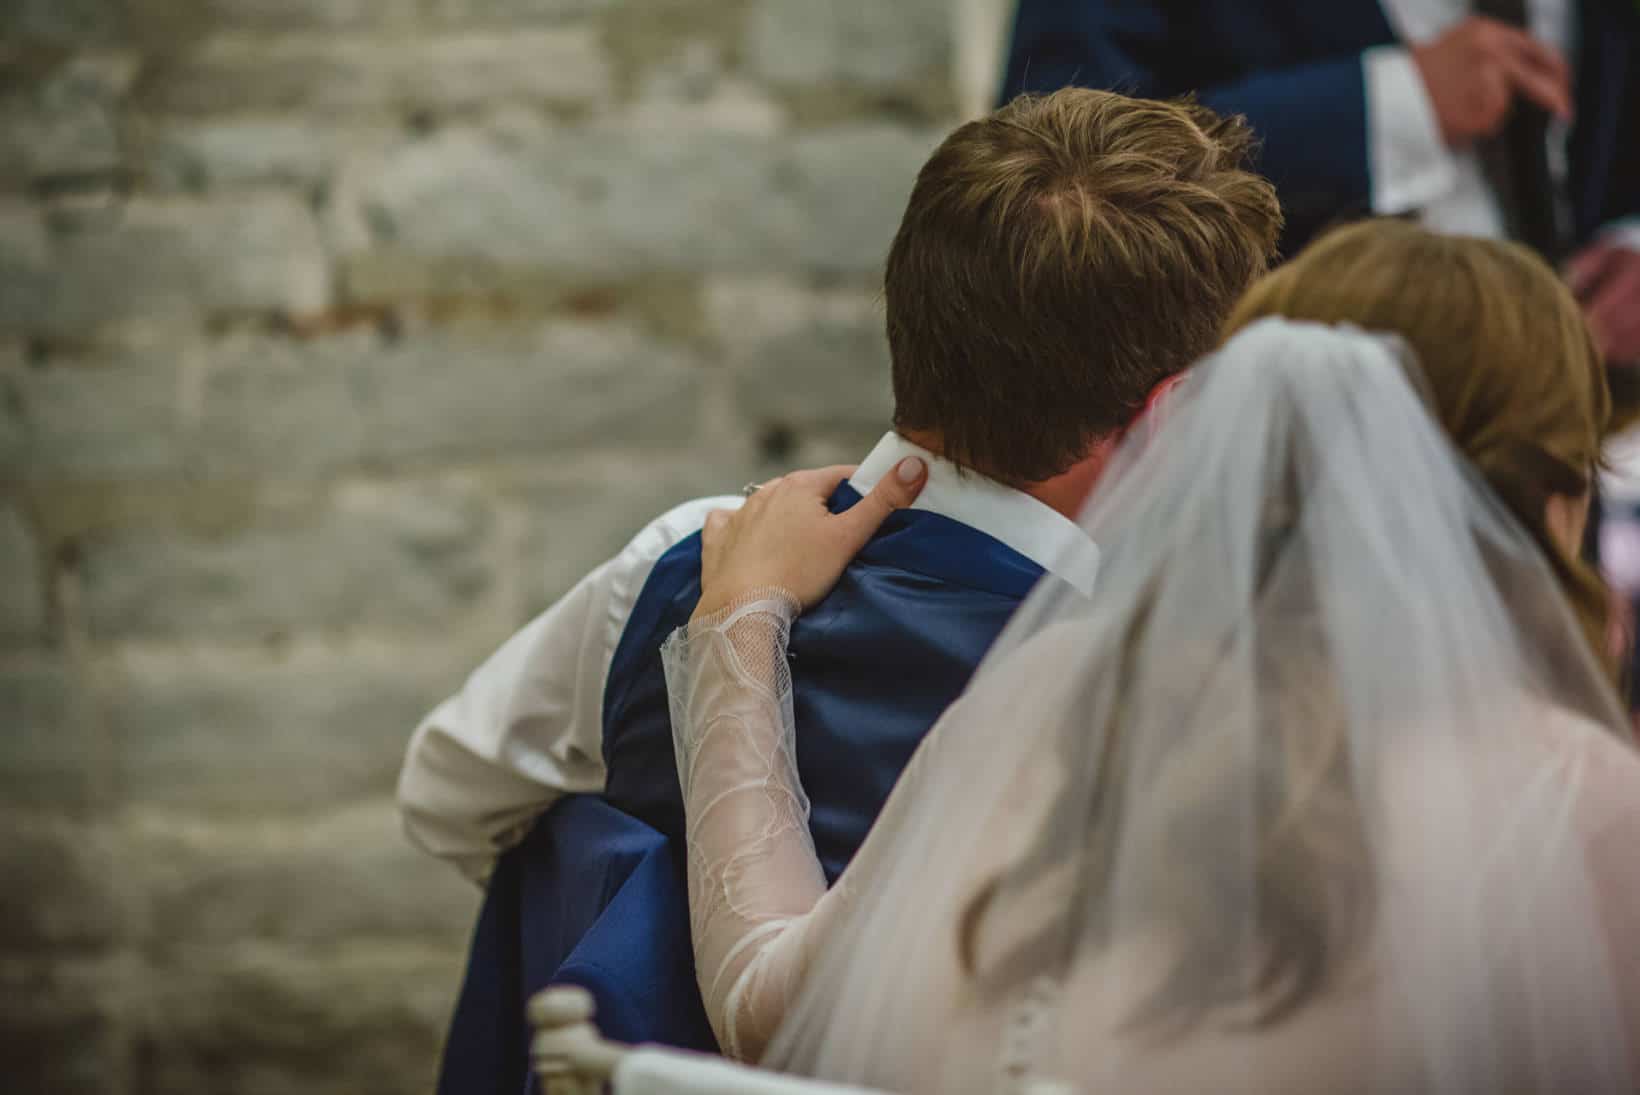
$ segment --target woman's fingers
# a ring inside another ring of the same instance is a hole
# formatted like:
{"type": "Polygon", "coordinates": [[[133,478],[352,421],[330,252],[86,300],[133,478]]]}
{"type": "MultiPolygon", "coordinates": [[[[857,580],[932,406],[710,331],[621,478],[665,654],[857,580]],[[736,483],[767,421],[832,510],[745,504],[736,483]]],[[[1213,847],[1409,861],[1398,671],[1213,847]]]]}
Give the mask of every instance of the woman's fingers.
{"type": "Polygon", "coordinates": [[[779,481],[790,485],[794,489],[800,489],[807,493],[816,495],[823,501],[828,500],[840,484],[857,470],[856,465],[834,465],[821,468],[790,473],[779,481]]]}
{"type": "Polygon", "coordinates": [[[726,532],[734,512],[728,509],[714,509],[707,514],[703,530],[703,538],[710,542],[719,538],[726,532]]]}
{"type": "Polygon", "coordinates": [[[863,548],[890,514],[912,504],[917,498],[927,481],[927,465],[920,458],[912,456],[902,459],[889,474],[884,476],[862,500],[836,518],[837,526],[844,537],[851,556],[863,548]]]}
{"type": "Polygon", "coordinates": [[[842,514],[830,514],[825,502],[855,467],[843,465],[794,473],[762,485],[737,511],[714,511],[708,515],[702,533],[702,596],[696,607],[696,617],[719,610],[752,591],[778,587],[792,593],[803,606],[812,606],[830,591],[846,567],[890,513],[914,502],[928,475],[923,460],[909,457],[892,470],[865,498],[842,514]]]}

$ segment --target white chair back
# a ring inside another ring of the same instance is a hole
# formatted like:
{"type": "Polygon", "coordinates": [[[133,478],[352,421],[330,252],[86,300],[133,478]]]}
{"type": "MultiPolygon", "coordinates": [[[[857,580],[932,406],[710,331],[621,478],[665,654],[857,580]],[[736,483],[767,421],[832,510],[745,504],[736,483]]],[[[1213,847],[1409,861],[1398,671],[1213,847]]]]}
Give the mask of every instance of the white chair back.
{"type": "Polygon", "coordinates": [[[600,1095],[608,1089],[616,1095],[886,1095],[869,1089],[806,1080],[731,1062],[714,1056],[653,1046],[632,1047],[606,1040],[595,1026],[594,1005],[590,994],[578,987],[556,986],[537,994],[529,1003],[528,1018],[535,1031],[531,1049],[533,1066],[546,1095],[600,1095]]]}

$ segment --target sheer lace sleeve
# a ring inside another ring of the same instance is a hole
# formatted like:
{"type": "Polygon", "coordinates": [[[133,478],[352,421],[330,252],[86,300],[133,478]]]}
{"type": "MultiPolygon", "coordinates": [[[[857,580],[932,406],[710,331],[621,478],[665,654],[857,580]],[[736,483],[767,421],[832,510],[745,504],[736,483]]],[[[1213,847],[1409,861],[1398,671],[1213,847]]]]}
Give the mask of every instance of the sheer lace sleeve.
{"type": "Polygon", "coordinates": [[[829,891],[808,829],[809,805],[797,770],[791,680],[785,654],[790,625],[801,607],[784,589],[750,593],[723,611],[675,631],[662,647],[678,766],[685,807],[692,936],[701,995],[721,1047],[733,1059],[758,1061],[798,994],[817,948],[833,937],[860,890],[878,876],[894,834],[918,796],[941,737],[937,725],[917,749],[849,867],[829,891]]]}
{"type": "Polygon", "coordinates": [[[801,607],[789,593],[771,589],[749,595],[722,612],[677,630],[662,647],[686,823],[691,924],[699,982],[706,1008],[722,1048],[731,1058],[754,1059],[783,1015],[802,968],[810,915],[827,889],[807,826],[809,807],[796,767],[791,682],[785,656],[789,627],[801,607]]]}

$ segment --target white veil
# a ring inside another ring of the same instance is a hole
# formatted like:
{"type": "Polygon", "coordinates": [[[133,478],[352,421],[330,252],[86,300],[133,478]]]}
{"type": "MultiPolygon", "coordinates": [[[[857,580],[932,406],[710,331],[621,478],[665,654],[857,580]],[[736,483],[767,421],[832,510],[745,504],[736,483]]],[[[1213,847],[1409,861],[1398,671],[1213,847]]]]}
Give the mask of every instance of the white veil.
{"type": "Polygon", "coordinates": [[[862,855],[845,914],[822,943],[764,1063],[803,1074],[900,1091],[1363,1092],[1486,1095],[1496,1092],[1633,1092],[1640,1072],[1640,769],[1618,703],[1533,544],[1453,449],[1417,394],[1416,368],[1395,341],[1350,330],[1268,319],[1241,333],[1179,387],[1160,426],[1126,443],[1080,523],[1103,548],[1102,572],[1091,600],[1049,580],[1034,592],[932,737],[862,855]]]}

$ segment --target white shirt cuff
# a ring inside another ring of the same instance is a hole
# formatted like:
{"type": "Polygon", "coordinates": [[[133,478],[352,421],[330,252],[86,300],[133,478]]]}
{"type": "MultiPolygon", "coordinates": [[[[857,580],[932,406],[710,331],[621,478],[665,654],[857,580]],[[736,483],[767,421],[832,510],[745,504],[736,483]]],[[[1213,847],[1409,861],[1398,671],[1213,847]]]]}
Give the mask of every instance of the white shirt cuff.
{"type": "Polygon", "coordinates": [[[1456,158],[1442,140],[1435,112],[1409,50],[1398,46],[1380,46],[1363,51],[1362,60],[1366,97],[1371,207],[1376,215],[1396,215],[1420,209],[1452,190],[1459,178],[1456,158]]]}
{"type": "Polygon", "coordinates": [[[1640,215],[1620,219],[1603,226],[1598,235],[1598,241],[1640,253],[1640,215]]]}

